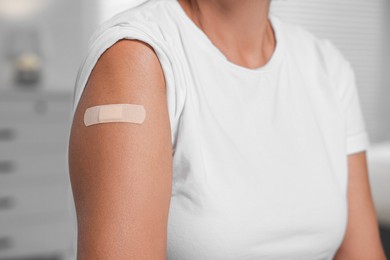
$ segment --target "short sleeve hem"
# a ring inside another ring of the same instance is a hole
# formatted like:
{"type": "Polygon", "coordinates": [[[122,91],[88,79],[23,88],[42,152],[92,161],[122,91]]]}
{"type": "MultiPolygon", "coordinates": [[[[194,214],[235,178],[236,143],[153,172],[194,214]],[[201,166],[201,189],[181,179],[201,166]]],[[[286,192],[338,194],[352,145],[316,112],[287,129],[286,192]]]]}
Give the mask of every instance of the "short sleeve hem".
{"type": "Polygon", "coordinates": [[[369,136],[368,136],[367,132],[361,132],[361,133],[350,136],[348,136],[347,141],[347,155],[348,155],[366,150],[369,148],[370,144],[369,136]]]}

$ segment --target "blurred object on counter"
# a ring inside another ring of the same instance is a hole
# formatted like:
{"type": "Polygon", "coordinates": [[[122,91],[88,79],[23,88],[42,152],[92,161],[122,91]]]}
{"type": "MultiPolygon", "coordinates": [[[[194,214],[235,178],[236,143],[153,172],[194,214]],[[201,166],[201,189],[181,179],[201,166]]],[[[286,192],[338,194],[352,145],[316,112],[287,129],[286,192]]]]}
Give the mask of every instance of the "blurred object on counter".
{"type": "Polygon", "coordinates": [[[83,52],[87,47],[87,40],[92,32],[92,23],[95,30],[95,16],[97,16],[96,6],[92,0],[0,0],[0,90],[8,90],[15,89],[15,85],[20,89],[32,89],[49,90],[72,91],[78,68],[83,56],[83,52]]]}
{"type": "Polygon", "coordinates": [[[33,26],[25,26],[18,28],[12,28],[12,30],[8,31],[7,36],[5,39],[5,52],[7,65],[10,69],[13,85],[27,87],[37,87],[40,82],[42,71],[42,52],[40,32],[38,28],[33,26]]]}
{"type": "Polygon", "coordinates": [[[15,71],[15,79],[17,84],[20,85],[29,85],[29,86],[33,85],[35,86],[39,82],[41,74],[40,72],[41,70],[41,58],[35,53],[30,53],[26,52],[19,55],[16,60],[15,71]]]}
{"type": "Polygon", "coordinates": [[[35,20],[48,7],[51,0],[0,0],[0,20],[4,27],[1,32],[3,34],[1,47],[3,54],[1,58],[3,61],[2,70],[5,69],[9,79],[4,82],[13,85],[31,88],[35,88],[41,83],[42,65],[42,40],[39,23],[35,20]]]}

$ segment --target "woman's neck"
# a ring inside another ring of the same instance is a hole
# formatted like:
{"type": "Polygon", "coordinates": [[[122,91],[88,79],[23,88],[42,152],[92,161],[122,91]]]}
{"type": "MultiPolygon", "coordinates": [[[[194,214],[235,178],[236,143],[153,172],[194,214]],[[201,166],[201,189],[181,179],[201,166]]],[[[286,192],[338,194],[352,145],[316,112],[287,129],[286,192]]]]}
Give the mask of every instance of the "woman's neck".
{"type": "Polygon", "coordinates": [[[266,64],[272,55],[275,48],[275,40],[273,31],[268,18],[270,4],[270,0],[178,0],[186,13],[194,22],[208,37],[221,52],[232,62],[250,68],[256,68],[266,64]]]}

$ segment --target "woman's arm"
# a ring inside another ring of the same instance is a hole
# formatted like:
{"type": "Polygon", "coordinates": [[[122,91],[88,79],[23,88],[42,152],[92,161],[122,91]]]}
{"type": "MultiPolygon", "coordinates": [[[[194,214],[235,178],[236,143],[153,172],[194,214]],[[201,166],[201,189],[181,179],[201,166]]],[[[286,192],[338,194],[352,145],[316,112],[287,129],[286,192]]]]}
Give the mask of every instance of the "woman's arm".
{"type": "Polygon", "coordinates": [[[166,259],[166,244],[168,211],[170,202],[172,179],[172,145],[166,94],[165,78],[157,56],[151,47],[142,41],[134,40],[121,40],[108,49],[100,58],[91,74],[76,111],[71,131],[69,147],[69,168],[77,215],[78,231],[77,260],[93,260],[166,259]],[[86,127],[83,122],[84,110],[97,104],[125,103],[140,104],[144,106],[146,113],[144,124],[118,123],[106,123],[86,127]]]}
{"type": "Polygon", "coordinates": [[[367,162],[366,159],[366,152],[358,152],[348,156],[349,175],[348,180],[348,202],[349,206],[348,213],[349,215],[347,228],[345,238],[334,259],[337,260],[386,260],[380,239],[377,219],[374,206],[369,183],[367,162]]]}

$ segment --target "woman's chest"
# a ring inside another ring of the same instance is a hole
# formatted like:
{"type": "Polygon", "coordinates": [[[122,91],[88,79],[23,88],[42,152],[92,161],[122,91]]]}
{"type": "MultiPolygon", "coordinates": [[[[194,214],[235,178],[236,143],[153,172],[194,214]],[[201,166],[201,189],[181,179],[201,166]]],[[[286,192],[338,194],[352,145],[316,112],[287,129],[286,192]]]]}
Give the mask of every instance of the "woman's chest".
{"type": "Polygon", "coordinates": [[[213,171],[244,172],[251,172],[255,169],[266,171],[283,171],[277,167],[288,169],[300,168],[306,172],[319,172],[324,171],[336,176],[339,180],[341,186],[345,186],[346,163],[344,123],[340,113],[338,100],[328,79],[319,71],[310,75],[305,75],[293,65],[287,62],[277,70],[247,78],[231,74],[227,71],[220,72],[211,65],[194,70],[187,87],[187,96],[179,128],[178,139],[179,152],[178,157],[192,158],[202,156],[204,161],[213,171]]]}
{"type": "Polygon", "coordinates": [[[334,97],[324,79],[303,78],[291,72],[281,71],[278,78],[259,78],[258,83],[226,77],[221,81],[221,74],[197,71],[197,79],[188,86],[187,97],[178,132],[178,140],[174,157],[173,187],[169,221],[169,259],[277,259],[283,259],[294,256],[298,259],[324,259],[335,250],[341,241],[346,223],[346,170],[343,164],[343,135],[342,123],[334,97]]]}

